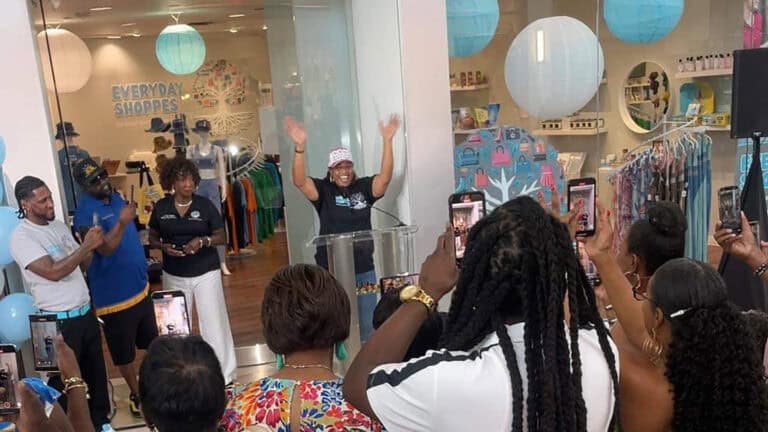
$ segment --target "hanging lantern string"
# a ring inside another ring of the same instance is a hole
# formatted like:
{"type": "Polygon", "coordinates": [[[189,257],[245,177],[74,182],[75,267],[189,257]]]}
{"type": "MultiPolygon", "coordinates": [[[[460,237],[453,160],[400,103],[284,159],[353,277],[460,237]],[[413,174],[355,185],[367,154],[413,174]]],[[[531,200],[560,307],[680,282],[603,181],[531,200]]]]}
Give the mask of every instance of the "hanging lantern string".
{"type": "Polygon", "coordinates": [[[179,24],[179,19],[181,14],[180,12],[178,13],[172,13],[171,16],[172,18],[175,22],[175,24],[179,24]]]}

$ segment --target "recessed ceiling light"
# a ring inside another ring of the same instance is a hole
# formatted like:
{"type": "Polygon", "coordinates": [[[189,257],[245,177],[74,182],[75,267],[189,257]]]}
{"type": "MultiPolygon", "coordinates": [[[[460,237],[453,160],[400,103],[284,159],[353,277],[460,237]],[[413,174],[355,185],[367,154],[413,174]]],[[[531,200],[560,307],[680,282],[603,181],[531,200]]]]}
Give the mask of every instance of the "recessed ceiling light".
{"type": "Polygon", "coordinates": [[[231,14],[227,16],[230,18],[238,18],[243,17],[246,15],[244,14],[231,14]]]}
{"type": "Polygon", "coordinates": [[[137,24],[134,22],[130,22],[128,23],[124,23],[120,25],[123,27],[135,26],[137,24]]]}
{"type": "Polygon", "coordinates": [[[133,33],[130,35],[136,38],[141,37],[141,34],[139,33],[133,33]]]}
{"type": "Polygon", "coordinates": [[[267,29],[268,31],[268,26],[265,24],[262,26],[262,30],[266,31],[267,29]]]}
{"type": "Polygon", "coordinates": [[[112,10],[112,7],[108,6],[103,6],[105,7],[93,7],[89,9],[90,11],[94,12],[107,11],[112,10]]]}
{"type": "Polygon", "coordinates": [[[121,39],[122,37],[118,35],[110,35],[105,37],[108,39],[121,39]]]}
{"type": "Polygon", "coordinates": [[[229,31],[231,33],[237,33],[238,31],[238,29],[236,28],[230,28],[229,31]]]}

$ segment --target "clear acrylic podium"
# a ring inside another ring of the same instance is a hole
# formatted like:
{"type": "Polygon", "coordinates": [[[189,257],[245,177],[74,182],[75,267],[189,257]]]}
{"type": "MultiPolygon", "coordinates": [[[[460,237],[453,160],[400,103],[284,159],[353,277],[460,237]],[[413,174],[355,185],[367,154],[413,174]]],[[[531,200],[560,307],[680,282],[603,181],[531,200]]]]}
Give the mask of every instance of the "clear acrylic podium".
{"type": "Polygon", "coordinates": [[[350,302],[351,310],[350,335],[346,343],[349,356],[345,369],[352,361],[361,348],[360,327],[358,312],[358,296],[354,255],[354,245],[359,242],[373,242],[375,251],[374,256],[374,261],[377,278],[416,272],[414,252],[414,236],[418,229],[416,226],[398,226],[389,228],[319,236],[315,237],[308,245],[319,248],[325,247],[327,251],[329,270],[344,288],[350,302]]]}

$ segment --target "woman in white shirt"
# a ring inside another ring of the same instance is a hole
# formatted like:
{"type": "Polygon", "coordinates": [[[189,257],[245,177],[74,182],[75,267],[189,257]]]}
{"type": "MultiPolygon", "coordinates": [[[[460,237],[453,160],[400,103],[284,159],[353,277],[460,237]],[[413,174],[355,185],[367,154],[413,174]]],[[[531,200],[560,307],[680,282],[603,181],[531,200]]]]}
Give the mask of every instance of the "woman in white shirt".
{"type": "Polygon", "coordinates": [[[400,296],[406,302],[374,334],[358,355],[346,377],[344,389],[346,399],[362,411],[379,419],[388,431],[612,431],[618,385],[617,354],[595,305],[594,293],[575,254],[567,227],[529,197],[520,197],[505,204],[475,225],[470,232],[461,275],[457,273],[451,228],[440,237],[437,249],[422,266],[420,278],[421,286],[405,288],[400,296]],[[458,285],[453,298],[442,344],[445,348],[406,363],[399,363],[420,326],[439,299],[453,288],[458,278],[458,285]],[[564,305],[567,295],[570,320],[566,326],[564,305]]]}

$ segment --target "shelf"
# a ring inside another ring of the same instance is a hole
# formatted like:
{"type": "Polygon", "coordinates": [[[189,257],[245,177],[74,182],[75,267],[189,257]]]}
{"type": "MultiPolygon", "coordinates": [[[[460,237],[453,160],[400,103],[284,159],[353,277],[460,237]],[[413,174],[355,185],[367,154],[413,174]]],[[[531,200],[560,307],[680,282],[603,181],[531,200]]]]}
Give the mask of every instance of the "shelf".
{"type": "Polygon", "coordinates": [[[454,87],[450,88],[451,93],[452,92],[468,92],[481,90],[490,88],[488,84],[483,84],[479,85],[472,86],[458,87],[454,87]]]}
{"type": "Polygon", "coordinates": [[[595,129],[587,129],[581,130],[577,129],[559,130],[548,130],[538,129],[533,131],[532,134],[534,136],[595,136],[599,134],[603,134],[607,133],[607,128],[600,128],[599,131],[595,129]]]}
{"type": "Polygon", "coordinates": [[[126,173],[117,173],[107,176],[111,179],[116,179],[128,177],[126,173]]]}
{"type": "Polygon", "coordinates": [[[641,88],[650,87],[650,84],[636,84],[632,85],[627,85],[624,87],[625,89],[634,88],[641,88]]]}
{"type": "Polygon", "coordinates": [[[705,126],[704,129],[708,132],[728,132],[732,131],[730,126],[722,127],[709,126],[705,126]]]}
{"type": "Polygon", "coordinates": [[[676,79],[688,79],[708,77],[729,76],[733,74],[733,69],[718,69],[716,70],[709,70],[690,72],[677,73],[675,76],[676,79]]]}
{"type": "Polygon", "coordinates": [[[487,128],[471,129],[467,130],[461,129],[454,130],[454,135],[469,135],[476,134],[482,131],[485,131],[498,130],[498,127],[493,127],[491,128],[487,128]]]}
{"type": "Polygon", "coordinates": [[[651,100],[644,100],[642,101],[627,101],[627,104],[630,105],[640,105],[649,103],[653,103],[653,101],[651,100]]]}

